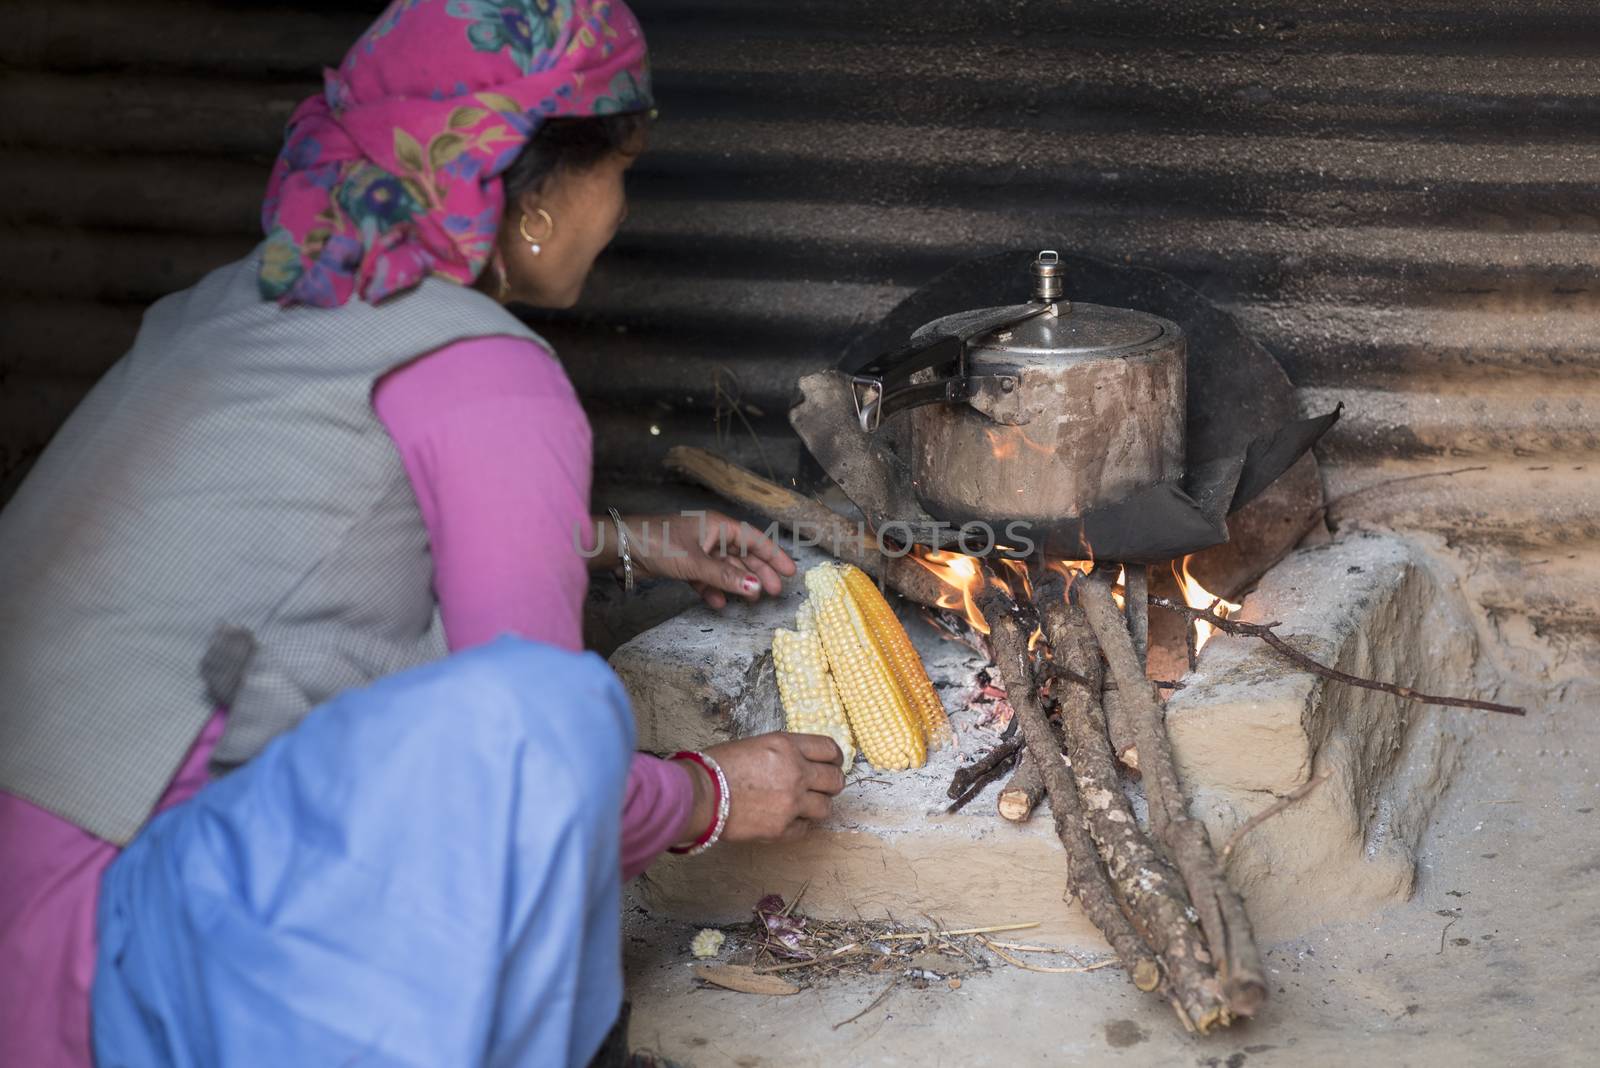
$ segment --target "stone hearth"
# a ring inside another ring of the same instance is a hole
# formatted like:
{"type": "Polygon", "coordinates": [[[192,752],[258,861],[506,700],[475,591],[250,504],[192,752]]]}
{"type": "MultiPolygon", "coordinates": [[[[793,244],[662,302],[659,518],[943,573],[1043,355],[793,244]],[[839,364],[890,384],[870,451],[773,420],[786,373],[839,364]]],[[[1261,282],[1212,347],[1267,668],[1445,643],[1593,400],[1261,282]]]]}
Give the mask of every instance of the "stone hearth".
{"type": "MultiPolygon", "coordinates": [[[[1312,776],[1328,772],[1326,783],[1243,838],[1229,867],[1261,937],[1268,942],[1405,899],[1412,887],[1417,842],[1454,769],[1477,713],[1405,704],[1395,697],[1332,683],[1293,669],[1258,641],[1218,635],[1168,704],[1170,728],[1194,814],[1205,820],[1218,847],[1242,822],[1312,776]]],[[[956,766],[992,745],[998,734],[961,706],[983,659],[964,645],[939,638],[914,606],[902,605],[903,617],[953,718],[958,746],[934,755],[923,770],[879,774],[859,762],[831,820],[795,843],[721,847],[697,859],[666,858],[631,889],[649,908],[690,922],[723,923],[748,920],[753,903],[768,891],[791,895],[806,884],[805,910],[819,916],[933,917],[953,925],[1038,920],[1028,937],[1087,947],[1103,944],[1076,906],[1062,903],[1066,863],[1045,811],[1019,827],[996,816],[993,787],[959,814],[945,815],[945,789],[956,766]]],[[[1393,536],[1362,536],[1297,551],[1274,568],[1246,600],[1240,618],[1283,624],[1278,631],[1314,657],[1344,670],[1440,693],[1470,690],[1477,648],[1460,593],[1414,544],[1393,536]]],[[[783,600],[713,612],[696,606],[618,647],[610,660],[636,702],[641,749],[696,748],[782,724],[768,650],[772,627],[789,624],[800,595],[797,582],[783,600]]]]}

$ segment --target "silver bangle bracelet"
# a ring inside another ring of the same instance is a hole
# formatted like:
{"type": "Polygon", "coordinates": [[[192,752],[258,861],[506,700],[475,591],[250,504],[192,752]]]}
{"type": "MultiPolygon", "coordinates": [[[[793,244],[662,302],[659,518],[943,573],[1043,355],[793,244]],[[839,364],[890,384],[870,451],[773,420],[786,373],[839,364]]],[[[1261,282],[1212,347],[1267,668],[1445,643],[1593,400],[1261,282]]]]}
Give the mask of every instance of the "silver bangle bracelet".
{"type": "Polygon", "coordinates": [[[625,592],[633,592],[635,585],[634,569],[627,530],[617,509],[609,507],[608,512],[615,525],[618,539],[618,548],[622,571],[620,583],[625,592]]]}
{"type": "Polygon", "coordinates": [[[727,779],[719,764],[705,752],[697,754],[714,775],[717,783],[719,798],[718,808],[712,832],[702,844],[687,851],[686,856],[696,856],[717,844],[725,828],[730,810],[730,793],[727,779]]]}

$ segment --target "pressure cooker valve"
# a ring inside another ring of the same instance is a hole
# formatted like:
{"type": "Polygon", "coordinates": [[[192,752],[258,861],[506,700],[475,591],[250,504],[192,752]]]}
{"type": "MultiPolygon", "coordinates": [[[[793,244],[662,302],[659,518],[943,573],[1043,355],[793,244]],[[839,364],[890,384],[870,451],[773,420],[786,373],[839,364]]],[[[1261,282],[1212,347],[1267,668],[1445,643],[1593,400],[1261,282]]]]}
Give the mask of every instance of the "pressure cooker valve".
{"type": "MultiPolygon", "coordinates": [[[[1062,266],[1057,252],[1053,250],[1046,250],[1039,253],[1032,265],[1033,283],[1033,297],[1036,302],[1047,303],[1063,302],[1062,266]]],[[[1066,311],[1064,307],[1058,311],[1066,311]]]]}

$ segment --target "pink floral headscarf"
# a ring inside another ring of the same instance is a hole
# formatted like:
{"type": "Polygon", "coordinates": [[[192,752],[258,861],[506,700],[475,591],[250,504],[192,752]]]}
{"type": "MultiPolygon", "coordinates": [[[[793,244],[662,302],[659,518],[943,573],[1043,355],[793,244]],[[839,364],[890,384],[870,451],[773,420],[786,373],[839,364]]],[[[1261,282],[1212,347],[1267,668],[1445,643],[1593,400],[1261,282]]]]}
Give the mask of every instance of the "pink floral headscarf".
{"type": "Polygon", "coordinates": [[[292,115],[261,213],[267,239],[259,278],[263,297],[283,303],[331,307],[345,304],[354,294],[373,304],[435,275],[470,284],[488,263],[505,203],[499,178],[543,120],[555,116],[590,116],[646,110],[652,106],[646,46],[638,22],[622,0],[395,0],[351,49],[337,70],[325,70],[325,91],[304,101],[292,115]]]}

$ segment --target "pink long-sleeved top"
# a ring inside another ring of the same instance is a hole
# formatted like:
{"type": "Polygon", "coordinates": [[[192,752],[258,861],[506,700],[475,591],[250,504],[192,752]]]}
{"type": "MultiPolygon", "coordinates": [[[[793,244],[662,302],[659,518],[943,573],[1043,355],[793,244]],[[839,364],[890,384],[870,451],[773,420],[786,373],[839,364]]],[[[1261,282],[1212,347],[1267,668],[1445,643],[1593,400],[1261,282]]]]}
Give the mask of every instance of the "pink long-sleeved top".
{"type": "MultiPolygon", "coordinates": [[[[580,550],[594,545],[589,510],[593,436],[573,388],[554,356],[530,340],[496,336],[457,342],[386,376],[374,391],[374,409],[400,451],[430,537],[437,597],[449,647],[456,651],[510,633],[573,650],[582,650],[582,609],[588,585],[587,563],[580,550]]],[[[683,768],[640,753],[631,766],[622,823],[623,879],[635,877],[680,835],[693,803],[692,785],[683,768]]]]}
{"type": "MultiPolygon", "coordinates": [[[[449,645],[455,651],[509,632],[573,650],[581,649],[581,618],[588,573],[578,547],[593,545],[589,513],[591,431],[570,384],[551,353],[525,339],[483,338],[452,344],[387,375],[374,391],[374,408],[400,451],[430,536],[437,595],[449,645]]],[[[0,1063],[43,1068],[90,1068],[89,989],[95,966],[95,914],[101,876],[119,849],[21,798],[0,790],[0,1063]]],[[[692,783],[681,767],[639,754],[631,765],[622,823],[621,862],[625,880],[636,876],[677,837],[693,805],[692,783]]],[[[205,785],[208,756],[222,734],[222,711],[207,724],[157,808],[179,804],[205,785]]]]}

